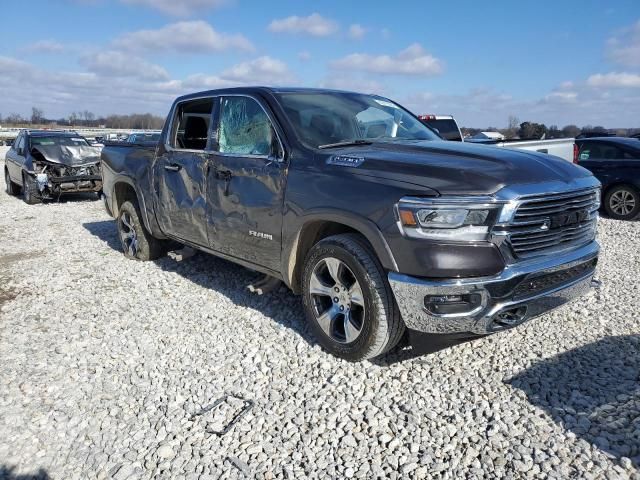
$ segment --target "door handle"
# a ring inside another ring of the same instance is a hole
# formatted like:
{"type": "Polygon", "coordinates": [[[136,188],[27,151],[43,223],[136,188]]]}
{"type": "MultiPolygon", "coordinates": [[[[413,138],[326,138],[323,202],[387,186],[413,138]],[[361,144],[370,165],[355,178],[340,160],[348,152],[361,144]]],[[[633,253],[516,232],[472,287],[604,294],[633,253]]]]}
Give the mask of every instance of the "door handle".
{"type": "Polygon", "coordinates": [[[220,179],[221,180],[230,180],[232,176],[232,172],[228,170],[217,170],[216,173],[216,178],[220,179]]]}
{"type": "Polygon", "coordinates": [[[224,196],[228,196],[229,194],[229,187],[232,176],[232,172],[228,170],[216,170],[216,177],[217,179],[225,181],[224,196]]]}
{"type": "Polygon", "coordinates": [[[164,169],[170,171],[176,172],[182,169],[181,165],[175,164],[169,164],[164,166],[164,169]]]}

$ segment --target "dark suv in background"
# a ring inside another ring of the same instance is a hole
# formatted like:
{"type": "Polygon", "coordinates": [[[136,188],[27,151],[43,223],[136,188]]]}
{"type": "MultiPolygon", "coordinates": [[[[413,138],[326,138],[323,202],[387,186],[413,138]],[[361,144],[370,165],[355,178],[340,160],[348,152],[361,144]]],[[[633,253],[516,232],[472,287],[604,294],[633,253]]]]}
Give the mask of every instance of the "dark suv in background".
{"type": "Polygon", "coordinates": [[[607,214],[615,219],[628,220],[635,218],[640,212],[640,143],[637,139],[622,137],[603,137],[599,138],[593,138],[575,139],[578,152],[576,163],[592,172],[602,184],[602,204],[607,214]]]}

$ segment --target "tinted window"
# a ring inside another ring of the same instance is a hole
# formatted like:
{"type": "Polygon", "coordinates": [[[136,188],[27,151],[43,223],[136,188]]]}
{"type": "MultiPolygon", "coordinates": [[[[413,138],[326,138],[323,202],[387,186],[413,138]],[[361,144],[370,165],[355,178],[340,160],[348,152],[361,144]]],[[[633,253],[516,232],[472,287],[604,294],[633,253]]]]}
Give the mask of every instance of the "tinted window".
{"type": "Polygon", "coordinates": [[[171,146],[178,149],[197,150],[204,150],[207,145],[208,134],[213,104],[212,98],[187,101],[180,103],[176,109],[175,116],[173,120],[171,146]]]}
{"type": "Polygon", "coordinates": [[[580,149],[580,160],[592,160],[596,159],[601,160],[620,160],[624,158],[624,151],[620,148],[611,144],[595,142],[584,142],[580,149]]]}
{"type": "Polygon", "coordinates": [[[437,129],[439,133],[444,139],[454,141],[461,141],[462,139],[458,127],[456,123],[453,119],[430,119],[428,120],[423,120],[423,124],[424,123],[433,128],[437,129]]]}
{"type": "Polygon", "coordinates": [[[358,139],[372,139],[391,140],[396,139],[419,140],[438,140],[437,136],[410,113],[391,101],[381,97],[370,95],[336,92],[302,93],[278,93],[282,105],[299,138],[306,144],[313,147],[358,139]]]}
{"type": "Polygon", "coordinates": [[[220,152],[242,155],[279,156],[279,144],[274,130],[268,116],[258,102],[252,98],[240,96],[236,97],[226,97],[222,100],[218,140],[220,152]]]}

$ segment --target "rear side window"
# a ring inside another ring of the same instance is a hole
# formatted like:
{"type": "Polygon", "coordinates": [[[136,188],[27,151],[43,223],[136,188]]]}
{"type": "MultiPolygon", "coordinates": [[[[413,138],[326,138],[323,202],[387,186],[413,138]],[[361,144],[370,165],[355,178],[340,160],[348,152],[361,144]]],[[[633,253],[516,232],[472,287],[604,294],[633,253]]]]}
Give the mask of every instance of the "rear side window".
{"type": "Polygon", "coordinates": [[[220,152],[229,154],[267,156],[280,157],[280,148],[276,133],[267,114],[258,102],[254,98],[239,96],[227,97],[222,99],[219,127],[218,143],[220,152]]]}
{"type": "Polygon", "coordinates": [[[580,160],[620,160],[624,159],[624,151],[620,148],[614,145],[602,143],[590,142],[585,142],[580,149],[580,160]]]}
{"type": "Polygon", "coordinates": [[[458,127],[456,123],[453,119],[432,119],[430,120],[422,120],[422,122],[431,127],[437,129],[439,133],[444,139],[452,141],[461,141],[462,139],[458,127]]]}
{"type": "Polygon", "coordinates": [[[177,106],[173,121],[171,141],[170,144],[173,148],[180,149],[201,151],[206,149],[213,105],[213,98],[185,101],[177,106]]]}

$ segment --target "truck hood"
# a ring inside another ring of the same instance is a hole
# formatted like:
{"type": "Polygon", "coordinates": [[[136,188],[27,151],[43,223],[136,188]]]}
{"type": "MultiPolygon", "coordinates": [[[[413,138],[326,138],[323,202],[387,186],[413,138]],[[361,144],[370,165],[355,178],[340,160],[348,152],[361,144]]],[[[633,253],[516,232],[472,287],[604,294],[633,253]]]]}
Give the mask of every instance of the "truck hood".
{"type": "Polygon", "coordinates": [[[405,142],[377,142],[371,145],[332,149],[326,160],[330,167],[350,169],[350,173],[385,178],[418,185],[435,190],[441,194],[467,194],[471,195],[492,194],[506,186],[554,181],[568,184],[580,177],[587,177],[592,175],[589,171],[560,158],[536,152],[444,141],[407,141],[405,142]],[[364,160],[356,166],[336,160],[336,156],[364,160]]]}
{"type": "Polygon", "coordinates": [[[40,145],[32,147],[32,155],[38,156],[38,154],[42,156],[44,160],[53,163],[61,164],[67,166],[75,166],[98,163],[100,160],[100,148],[91,146],[80,146],[40,145]]]}

